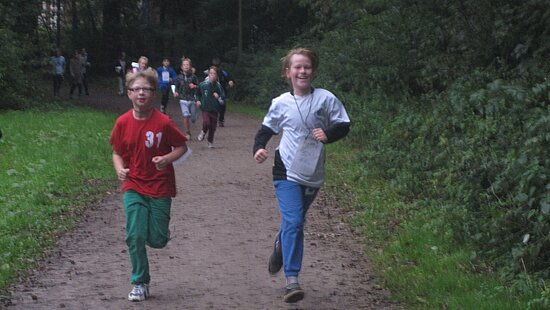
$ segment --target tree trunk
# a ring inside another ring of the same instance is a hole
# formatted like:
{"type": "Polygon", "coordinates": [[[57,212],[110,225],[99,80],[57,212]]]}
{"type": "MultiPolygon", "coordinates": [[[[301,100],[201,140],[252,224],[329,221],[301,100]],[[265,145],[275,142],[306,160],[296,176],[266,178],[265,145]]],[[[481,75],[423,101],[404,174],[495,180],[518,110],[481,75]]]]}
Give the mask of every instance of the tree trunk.
{"type": "Polygon", "coordinates": [[[57,10],[56,13],[56,44],[57,48],[60,48],[61,46],[61,0],[57,0],[56,3],[57,10]]]}
{"type": "Polygon", "coordinates": [[[73,49],[74,49],[78,48],[79,42],[78,23],[79,23],[78,18],[77,1],[75,0],[71,0],[72,18],[72,32],[71,30],[72,37],[72,41],[73,49]]]}
{"type": "Polygon", "coordinates": [[[243,30],[242,17],[242,0],[239,0],[238,3],[238,53],[237,62],[239,62],[241,58],[242,51],[243,45],[243,35],[242,28],[243,30]]]}
{"type": "Polygon", "coordinates": [[[110,0],[109,1],[105,1],[102,10],[103,15],[102,36],[103,40],[101,42],[102,46],[101,51],[104,55],[105,59],[116,59],[120,52],[125,48],[124,43],[125,41],[122,36],[121,15],[121,5],[119,0],[110,0]]]}
{"type": "Polygon", "coordinates": [[[98,33],[98,32],[95,19],[95,16],[91,6],[90,0],[86,0],[86,7],[89,15],[92,28],[94,36],[95,35],[98,33]]]}

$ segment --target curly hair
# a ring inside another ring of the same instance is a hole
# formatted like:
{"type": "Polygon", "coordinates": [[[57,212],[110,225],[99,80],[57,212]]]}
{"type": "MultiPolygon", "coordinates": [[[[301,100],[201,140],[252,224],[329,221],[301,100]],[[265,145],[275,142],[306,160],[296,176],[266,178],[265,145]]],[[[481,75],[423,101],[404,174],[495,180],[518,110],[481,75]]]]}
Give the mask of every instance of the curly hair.
{"type": "Polygon", "coordinates": [[[317,70],[319,63],[319,58],[317,54],[313,51],[307,48],[298,47],[300,48],[295,48],[290,50],[287,54],[287,55],[282,58],[281,57],[282,67],[281,74],[283,78],[285,78],[287,69],[289,69],[291,65],[291,57],[294,55],[302,55],[307,57],[311,60],[313,73],[317,70]]]}

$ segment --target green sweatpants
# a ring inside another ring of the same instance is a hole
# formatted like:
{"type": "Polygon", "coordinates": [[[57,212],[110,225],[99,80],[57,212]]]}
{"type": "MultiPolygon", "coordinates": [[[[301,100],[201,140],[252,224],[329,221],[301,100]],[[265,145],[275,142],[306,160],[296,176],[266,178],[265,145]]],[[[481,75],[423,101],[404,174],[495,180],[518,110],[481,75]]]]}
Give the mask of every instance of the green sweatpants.
{"type": "Polygon", "coordinates": [[[149,265],[147,255],[146,244],[153,248],[163,248],[169,240],[169,228],[171,201],[171,197],[159,198],[154,198],[140,194],[131,190],[127,190],[123,196],[126,220],[126,242],[132,267],[131,278],[131,284],[150,283],[149,265]]]}

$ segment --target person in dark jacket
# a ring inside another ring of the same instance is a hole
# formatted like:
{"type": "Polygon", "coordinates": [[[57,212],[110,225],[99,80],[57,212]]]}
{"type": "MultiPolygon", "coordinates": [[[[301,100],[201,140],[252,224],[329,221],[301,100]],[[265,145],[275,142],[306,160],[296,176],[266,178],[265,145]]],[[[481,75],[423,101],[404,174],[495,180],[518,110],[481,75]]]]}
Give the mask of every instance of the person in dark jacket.
{"type": "Polygon", "coordinates": [[[218,71],[215,66],[211,66],[208,71],[208,79],[200,83],[198,92],[197,93],[196,107],[201,109],[203,123],[201,132],[197,138],[198,141],[202,141],[205,137],[206,133],[208,135],[207,139],[209,148],[214,148],[213,144],[214,134],[217,128],[218,114],[221,108],[225,103],[225,93],[222,86],[218,81],[218,71]]]}
{"type": "MultiPolygon", "coordinates": [[[[229,90],[234,87],[234,81],[232,77],[229,72],[222,67],[221,61],[219,57],[214,57],[212,60],[212,66],[216,67],[218,74],[218,81],[221,85],[226,95],[225,104],[221,106],[218,119],[218,123],[220,127],[225,127],[225,115],[227,104],[227,98],[229,90]]],[[[207,76],[207,69],[205,73],[207,76]]]]}
{"type": "Polygon", "coordinates": [[[121,53],[118,60],[116,61],[115,66],[115,71],[117,75],[118,85],[118,95],[123,96],[125,93],[125,77],[128,72],[130,68],[130,65],[126,58],[126,54],[125,52],[121,52],[121,53]]]}
{"type": "Polygon", "coordinates": [[[180,106],[183,118],[183,122],[185,129],[185,133],[188,140],[191,140],[191,133],[190,120],[194,123],[197,116],[195,103],[194,103],[199,84],[197,76],[193,73],[191,60],[188,58],[182,58],[181,73],[177,75],[176,82],[176,91],[174,94],[175,97],[179,97],[180,106]]]}

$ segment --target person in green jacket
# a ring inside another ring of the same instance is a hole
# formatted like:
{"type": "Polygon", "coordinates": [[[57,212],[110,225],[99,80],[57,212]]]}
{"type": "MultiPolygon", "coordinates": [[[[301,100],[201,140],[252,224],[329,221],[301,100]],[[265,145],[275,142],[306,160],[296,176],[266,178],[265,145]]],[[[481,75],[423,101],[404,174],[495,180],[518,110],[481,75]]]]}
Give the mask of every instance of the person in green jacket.
{"type": "Polygon", "coordinates": [[[197,108],[200,108],[202,112],[202,130],[197,139],[199,141],[203,141],[207,133],[208,148],[214,148],[213,144],[214,136],[217,127],[219,111],[225,103],[225,93],[221,85],[218,81],[218,72],[216,66],[211,66],[208,71],[208,79],[200,83],[199,90],[196,94],[196,102],[197,108]]]}

